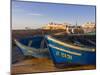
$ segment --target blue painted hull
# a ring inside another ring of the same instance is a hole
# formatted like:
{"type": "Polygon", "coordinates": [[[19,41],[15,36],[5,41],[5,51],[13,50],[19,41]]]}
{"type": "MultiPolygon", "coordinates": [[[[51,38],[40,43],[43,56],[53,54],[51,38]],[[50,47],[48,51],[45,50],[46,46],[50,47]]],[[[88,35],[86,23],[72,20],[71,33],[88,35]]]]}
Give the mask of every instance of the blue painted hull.
{"type": "Polygon", "coordinates": [[[47,48],[47,46],[45,42],[44,41],[44,45],[45,46],[41,47],[41,43],[44,39],[44,37],[40,35],[35,35],[37,36],[30,36],[23,38],[18,39],[19,42],[27,46],[33,47],[38,49],[41,48],[47,48]],[[32,42],[31,43],[31,44],[28,43],[32,42]]]}
{"type": "Polygon", "coordinates": [[[67,64],[68,63],[74,64],[85,65],[96,65],[96,53],[95,48],[87,48],[78,46],[74,46],[67,43],[61,42],[61,40],[58,40],[52,37],[47,35],[46,37],[48,44],[48,45],[50,52],[52,58],[55,64],[63,63],[67,64]]]}
{"type": "Polygon", "coordinates": [[[19,47],[23,54],[23,55],[27,56],[31,56],[39,58],[49,58],[49,52],[47,48],[47,45],[43,36],[35,36],[31,37],[21,38],[17,40],[16,39],[14,40],[16,45],[18,46],[16,47],[19,47]]]}

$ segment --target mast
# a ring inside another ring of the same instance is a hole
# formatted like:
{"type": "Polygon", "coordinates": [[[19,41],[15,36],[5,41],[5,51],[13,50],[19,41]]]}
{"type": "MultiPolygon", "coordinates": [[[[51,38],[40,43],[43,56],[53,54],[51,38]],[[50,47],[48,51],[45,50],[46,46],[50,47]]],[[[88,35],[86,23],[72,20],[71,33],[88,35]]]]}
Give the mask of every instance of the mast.
{"type": "Polygon", "coordinates": [[[76,22],[76,28],[78,25],[76,20],[76,22]]]}

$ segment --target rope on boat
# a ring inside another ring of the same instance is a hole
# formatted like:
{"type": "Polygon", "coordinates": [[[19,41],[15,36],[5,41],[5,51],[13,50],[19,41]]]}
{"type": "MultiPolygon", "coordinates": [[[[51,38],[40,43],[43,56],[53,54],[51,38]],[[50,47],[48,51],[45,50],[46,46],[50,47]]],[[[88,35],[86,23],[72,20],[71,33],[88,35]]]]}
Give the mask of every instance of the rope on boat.
{"type": "Polygon", "coordinates": [[[94,45],[96,45],[96,43],[88,39],[88,41],[94,45]]]}

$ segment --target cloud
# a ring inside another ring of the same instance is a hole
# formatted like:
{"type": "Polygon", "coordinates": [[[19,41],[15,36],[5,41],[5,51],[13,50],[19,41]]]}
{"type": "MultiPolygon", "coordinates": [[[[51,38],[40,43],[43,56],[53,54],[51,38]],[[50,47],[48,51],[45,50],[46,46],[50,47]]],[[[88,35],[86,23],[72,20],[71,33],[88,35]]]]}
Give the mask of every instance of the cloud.
{"type": "Polygon", "coordinates": [[[36,16],[44,16],[42,14],[36,13],[30,13],[27,15],[36,16]]]}
{"type": "Polygon", "coordinates": [[[19,8],[21,6],[16,5],[13,7],[19,8]]]}

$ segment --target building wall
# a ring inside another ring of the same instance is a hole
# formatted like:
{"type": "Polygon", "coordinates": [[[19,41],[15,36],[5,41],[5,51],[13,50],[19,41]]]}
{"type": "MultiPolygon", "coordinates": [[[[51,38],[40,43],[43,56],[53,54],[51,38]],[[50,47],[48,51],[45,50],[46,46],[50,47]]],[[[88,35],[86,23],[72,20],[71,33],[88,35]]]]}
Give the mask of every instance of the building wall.
{"type": "Polygon", "coordinates": [[[65,30],[67,25],[69,24],[60,24],[54,23],[50,23],[46,25],[42,28],[45,29],[51,29],[53,30],[56,29],[54,30],[59,29],[64,29],[65,30]]]}
{"type": "Polygon", "coordinates": [[[96,26],[95,23],[89,22],[82,25],[82,26],[84,30],[84,32],[94,32],[96,30],[96,26]]]}

